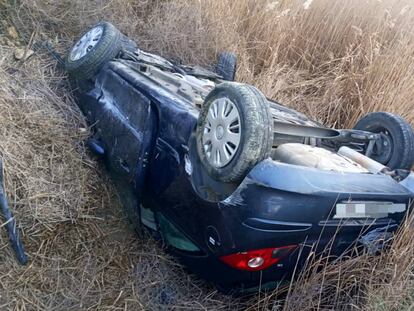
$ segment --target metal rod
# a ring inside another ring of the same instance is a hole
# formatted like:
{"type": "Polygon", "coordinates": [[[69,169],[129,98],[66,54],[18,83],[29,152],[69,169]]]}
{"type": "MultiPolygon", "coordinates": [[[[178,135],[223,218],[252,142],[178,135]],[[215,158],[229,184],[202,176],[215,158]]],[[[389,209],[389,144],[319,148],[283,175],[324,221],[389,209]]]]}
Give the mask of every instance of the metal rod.
{"type": "Polygon", "coordinates": [[[11,212],[9,208],[4,189],[3,184],[3,164],[0,158],[0,205],[3,216],[5,220],[5,226],[8,233],[9,239],[12,247],[20,264],[24,265],[29,261],[25,253],[24,249],[15,221],[11,212]]]}
{"type": "Polygon", "coordinates": [[[330,139],[341,136],[340,131],[333,129],[321,127],[311,126],[299,124],[290,123],[274,120],[274,135],[276,136],[279,134],[292,136],[307,137],[330,139]]]}

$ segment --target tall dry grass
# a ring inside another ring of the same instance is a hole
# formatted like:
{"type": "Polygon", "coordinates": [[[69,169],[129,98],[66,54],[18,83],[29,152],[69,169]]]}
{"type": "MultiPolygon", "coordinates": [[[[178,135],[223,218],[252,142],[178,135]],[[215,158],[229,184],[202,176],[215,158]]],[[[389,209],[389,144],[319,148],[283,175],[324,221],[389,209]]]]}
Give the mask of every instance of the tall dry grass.
{"type": "MultiPolygon", "coordinates": [[[[295,108],[329,125],[351,127],[360,116],[370,111],[383,110],[398,113],[414,123],[412,96],[414,92],[414,32],[414,4],[408,0],[305,0],[255,0],[149,0],[143,1],[121,0],[65,0],[59,1],[37,0],[0,0],[0,39],[7,25],[15,25],[22,43],[44,39],[51,40],[59,52],[65,52],[77,36],[89,25],[103,19],[111,21],[143,47],[179,61],[207,65],[214,63],[218,52],[229,49],[239,56],[237,79],[257,86],[269,97],[295,108]]],[[[126,224],[111,208],[112,200],[97,201],[102,192],[112,193],[83,148],[84,133],[77,132],[84,124],[70,97],[63,78],[44,56],[37,55],[22,66],[13,62],[3,46],[0,67],[1,93],[2,125],[0,150],[9,168],[7,188],[22,226],[32,263],[28,269],[15,266],[9,251],[0,263],[1,279],[0,306],[11,309],[121,309],[159,309],[168,308],[160,302],[159,288],[167,284],[178,298],[169,305],[198,309],[244,309],[244,303],[219,296],[188,278],[182,279],[183,272],[151,242],[137,240],[124,228],[126,224]],[[37,197],[46,192],[47,198],[37,197]],[[39,182],[35,179],[39,169],[39,182]],[[34,117],[25,120],[26,114],[34,117]]],[[[302,310],[408,310],[414,302],[413,266],[414,260],[412,227],[408,224],[400,230],[390,250],[378,257],[366,255],[346,261],[313,263],[281,302],[277,292],[251,298],[249,309],[302,310]],[[315,267],[321,263],[325,269],[321,272],[315,267]]],[[[1,241],[2,249],[7,249],[4,236],[1,241]]]]}
{"type": "Polygon", "coordinates": [[[412,1],[345,0],[341,1],[322,0],[306,1],[233,0],[213,1],[177,1],[163,2],[152,12],[145,29],[148,45],[163,54],[178,57],[186,61],[208,64],[212,62],[219,51],[231,50],[237,53],[240,61],[236,79],[256,85],[269,97],[296,108],[328,124],[351,127],[361,115],[374,110],[383,110],[399,113],[413,123],[414,46],[414,14],[412,1]]]}

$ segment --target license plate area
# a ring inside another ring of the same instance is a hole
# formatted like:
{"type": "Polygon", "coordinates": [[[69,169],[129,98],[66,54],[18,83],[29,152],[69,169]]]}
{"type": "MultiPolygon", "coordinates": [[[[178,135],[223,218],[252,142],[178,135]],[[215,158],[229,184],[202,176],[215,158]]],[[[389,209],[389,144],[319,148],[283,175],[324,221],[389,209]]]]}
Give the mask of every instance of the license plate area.
{"type": "Polygon", "coordinates": [[[352,202],[345,202],[336,204],[335,214],[333,217],[334,219],[353,218],[374,218],[374,219],[387,217],[391,214],[405,212],[406,210],[406,204],[404,203],[383,202],[365,201],[354,201],[352,202]]]}

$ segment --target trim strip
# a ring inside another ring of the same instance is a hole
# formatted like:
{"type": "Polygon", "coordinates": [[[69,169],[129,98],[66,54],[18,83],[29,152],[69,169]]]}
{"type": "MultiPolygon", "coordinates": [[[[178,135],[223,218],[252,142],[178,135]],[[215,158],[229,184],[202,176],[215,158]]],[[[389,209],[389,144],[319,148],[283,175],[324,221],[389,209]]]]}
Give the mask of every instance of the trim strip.
{"type": "Polygon", "coordinates": [[[308,223],[286,222],[273,220],[258,218],[247,218],[242,224],[246,227],[256,230],[259,230],[269,232],[294,232],[307,231],[312,227],[312,223],[308,223]]]}

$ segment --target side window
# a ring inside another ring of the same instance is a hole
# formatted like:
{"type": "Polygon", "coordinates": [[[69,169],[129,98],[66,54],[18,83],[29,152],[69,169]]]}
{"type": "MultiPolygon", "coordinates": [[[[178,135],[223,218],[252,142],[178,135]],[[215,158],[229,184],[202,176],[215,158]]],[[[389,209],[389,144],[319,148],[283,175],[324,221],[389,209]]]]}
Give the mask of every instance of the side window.
{"type": "Polygon", "coordinates": [[[157,213],[160,229],[167,244],[179,250],[183,251],[196,253],[200,253],[201,251],[197,246],[182,233],[170,222],[160,213],[157,213]]]}

